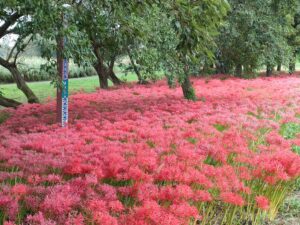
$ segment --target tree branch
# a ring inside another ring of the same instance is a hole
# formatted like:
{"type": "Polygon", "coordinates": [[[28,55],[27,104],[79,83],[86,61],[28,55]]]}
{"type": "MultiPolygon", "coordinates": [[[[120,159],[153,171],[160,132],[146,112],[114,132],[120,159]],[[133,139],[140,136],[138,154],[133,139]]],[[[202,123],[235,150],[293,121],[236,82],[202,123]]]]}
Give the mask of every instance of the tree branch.
{"type": "Polygon", "coordinates": [[[12,99],[5,98],[4,96],[0,95],[0,105],[6,107],[11,107],[15,108],[19,106],[20,104],[21,106],[21,103],[12,99]]]}
{"type": "MultiPolygon", "coordinates": [[[[33,35],[31,35],[27,42],[21,47],[23,48],[17,49],[16,55],[15,53],[13,64],[14,63],[15,65],[19,54],[23,51],[24,51],[24,50],[28,45],[29,44],[33,37],[33,35]]],[[[21,41],[26,38],[27,37],[25,37],[21,39],[21,41]]]]}
{"type": "Polygon", "coordinates": [[[6,68],[10,68],[9,67],[13,65],[6,60],[1,57],[0,58],[0,65],[6,68]]]}
{"type": "Polygon", "coordinates": [[[16,41],[10,52],[7,57],[7,61],[9,62],[12,56],[12,55],[18,44],[18,41],[16,41]]]}
{"type": "Polygon", "coordinates": [[[9,31],[8,33],[8,28],[16,22],[22,15],[20,15],[20,14],[16,12],[17,13],[12,14],[4,23],[1,27],[0,25],[0,38],[1,38],[7,34],[11,32],[9,31]]]}

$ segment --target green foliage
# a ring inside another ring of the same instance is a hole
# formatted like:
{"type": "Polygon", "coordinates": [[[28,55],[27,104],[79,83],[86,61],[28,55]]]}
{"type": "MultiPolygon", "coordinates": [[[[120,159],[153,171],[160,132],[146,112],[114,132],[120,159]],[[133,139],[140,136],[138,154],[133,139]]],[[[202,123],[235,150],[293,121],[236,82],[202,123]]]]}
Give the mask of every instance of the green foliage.
{"type": "MultiPolygon", "coordinates": [[[[43,2],[32,0],[27,5],[19,0],[5,7],[15,9],[21,6],[24,7],[24,14],[29,15],[31,19],[24,24],[20,23],[20,31],[25,37],[32,34],[32,39],[39,43],[42,56],[49,60],[46,72],[54,75],[55,62],[53,58],[56,54],[58,40],[63,36],[68,40],[61,54],[67,58],[72,58],[74,62],[86,67],[100,63],[102,67],[109,67],[111,63],[125,55],[132,54],[132,67],[127,68],[135,71],[143,79],[157,80],[159,76],[158,71],[166,71],[170,84],[177,78],[180,82],[191,73],[197,73],[203,59],[213,59],[213,49],[215,45],[213,37],[217,34],[217,29],[228,8],[227,0],[202,1],[198,0],[191,2],[187,0],[169,1],[160,2],[155,0],[142,2],[138,1],[99,1],[93,0],[81,2],[83,1],[49,1],[43,2]],[[69,3],[68,8],[63,5],[69,3]]],[[[194,90],[188,86],[185,97],[195,99],[194,90]]],[[[34,79],[45,79],[40,75],[36,75],[32,71],[34,79]]]]}
{"type": "Polygon", "coordinates": [[[296,138],[296,137],[300,132],[300,124],[296,123],[286,123],[282,125],[280,129],[280,134],[286,139],[292,139],[296,138]]]}
{"type": "Polygon", "coordinates": [[[133,185],[133,181],[131,180],[117,180],[110,178],[106,178],[102,180],[103,183],[116,187],[120,187],[131,186],[133,185]]]}
{"type": "Polygon", "coordinates": [[[188,137],[187,140],[188,142],[195,145],[196,143],[197,145],[198,140],[197,139],[192,137],[188,137]]]}
{"type": "Polygon", "coordinates": [[[156,146],[155,142],[154,142],[151,140],[147,140],[146,143],[150,148],[155,148],[156,146]]]}
{"type": "MultiPolygon", "coordinates": [[[[194,73],[195,67],[200,67],[201,61],[205,59],[212,60],[214,56],[213,55],[215,44],[213,37],[217,34],[217,30],[229,7],[227,1],[217,0],[212,1],[193,1],[193,4],[189,1],[166,1],[165,5],[167,13],[172,20],[173,28],[178,38],[178,44],[176,47],[176,52],[170,55],[171,60],[166,60],[166,64],[165,66],[169,74],[169,79],[176,76],[173,75],[175,74],[179,77],[179,82],[182,83],[189,74],[194,73]]],[[[190,97],[194,99],[194,90],[191,89],[186,91],[191,94],[185,94],[186,98],[190,97]]]]}
{"type": "Polygon", "coordinates": [[[213,125],[218,131],[222,132],[228,129],[230,127],[227,125],[219,124],[215,124],[213,125]]]}
{"type": "Polygon", "coordinates": [[[195,90],[193,87],[189,87],[185,93],[184,92],[184,96],[187,100],[196,101],[197,99],[196,95],[195,90]]]}
{"type": "Polygon", "coordinates": [[[211,156],[207,156],[207,157],[204,162],[204,163],[210,165],[215,166],[218,167],[216,166],[220,166],[223,164],[221,163],[216,160],[211,156]]]}
{"type": "Polygon", "coordinates": [[[242,71],[234,70],[240,65],[246,76],[255,76],[255,72],[259,70],[264,65],[268,65],[272,68],[278,64],[288,65],[292,54],[293,50],[289,44],[287,38],[293,31],[291,18],[294,13],[294,8],[297,3],[295,0],[284,1],[268,0],[263,0],[247,1],[241,2],[237,0],[230,0],[231,10],[218,38],[218,43],[219,51],[217,55],[220,63],[224,66],[226,71],[230,73],[235,73],[240,76],[242,71]]]}
{"type": "Polygon", "coordinates": [[[3,210],[0,210],[0,224],[4,224],[4,223],[6,220],[7,216],[3,210]]]}
{"type": "Polygon", "coordinates": [[[293,152],[294,152],[299,155],[300,155],[300,146],[296,146],[296,145],[292,147],[293,152]]]}
{"type": "MultiPolygon", "coordinates": [[[[178,43],[178,40],[174,31],[171,26],[171,19],[167,17],[166,13],[163,12],[163,9],[156,5],[145,9],[142,16],[136,13],[132,13],[129,18],[130,19],[129,24],[132,30],[138,27],[140,35],[134,35],[134,33],[126,36],[126,42],[127,54],[131,54],[132,59],[141,75],[144,80],[148,79],[155,80],[159,79],[160,75],[159,71],[165,70],[164,65],[165,60],[168,60],[170,54],[175,54],[175,50],[178,43]]],[[[131,61],[131,63],[124,67],[128,71],[135,71],[131,61]]]]}

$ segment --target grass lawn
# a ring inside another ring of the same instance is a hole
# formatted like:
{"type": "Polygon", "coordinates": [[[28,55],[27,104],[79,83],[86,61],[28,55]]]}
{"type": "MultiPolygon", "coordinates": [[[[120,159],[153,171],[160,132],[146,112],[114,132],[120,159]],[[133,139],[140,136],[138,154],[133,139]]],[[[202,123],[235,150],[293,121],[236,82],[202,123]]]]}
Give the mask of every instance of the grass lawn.
{"type": "MultiPolygon", "coordinates": [[[[86,92],[91,92],[95,91],[98,86],[99,88],[99,83],[98,76],[91,76],[93,77],[78,78],[69,80],[69,88],[70,94],[71,94],[78,91],[83,90],[86,92]]],[[[51,85],[49,81],[45,81],[41,82],[32,82],[28,83],[29,87],[34,91],[41,101],[43,101],[49,97],[55,97],[56,93],[56,88],[52,85],[51,85]]],[[[21,102],[26,102],[26,98],[24,94],[17,88],[16,84],[1,84],[0,89],[4,96],[21,102]]],[[[131,73],[126,76],[124,75],[119,75],[119,76],[122,80],[131,81],[135,81],[137,80],[136,75],[131,73]]],[[[112,85],[111,81],[109,85],[112,85]]]]}

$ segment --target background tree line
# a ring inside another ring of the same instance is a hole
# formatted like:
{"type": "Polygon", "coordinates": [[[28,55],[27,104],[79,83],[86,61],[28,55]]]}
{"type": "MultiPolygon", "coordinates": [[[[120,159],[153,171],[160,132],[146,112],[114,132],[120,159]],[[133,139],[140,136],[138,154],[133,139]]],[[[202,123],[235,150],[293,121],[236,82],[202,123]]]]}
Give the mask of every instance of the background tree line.
{"type": "MultiPolygon", "coordinates": [[[[108,88],[108,80],[112,81],[115,86],[123,83],[115,74],[116,63],[125,58],[130,62],[123,65],[123,70],[135,72],[141,85],[151,80],[155,80],[161,70],[166,75],[169,85],[174,86],[178,82],[181,86],[185,98],[195,100],[196,96],[189,77],[205,73],[216,73],[233,74],[239,77],[254,76],[265,67],[267,77],[271,75],[275,69],[280,71],[283,66],[287,67],[290,73],[294,73],[297,56],[300,52],[300,4],[298,0],[255,0],[251,1],[241,0],[167,0],[163,1],[155,0],[140,1],[88,0],[61,1],[19,0],[9,0],[0,4],[0,40],[14,35],[16,41],[9,47],[1,42],[0,66],[7,69],[20,90],[26,95],[29,103],[38,103],[39,99],[28,86],[19,67],[18,60],[21,54],[25,52],[29,45],[38,46],[39,54],[47,61],[41,69],[50,75],[58,82],[56,68],[56,55],[70,58],[78,65],[84,68],[93,67],[99,78],[100,87],[104,89],[108,88]],[[57,46],[61,36],[67,37],[68,40],[63,52],[58,51],[57,46]],[[63,17],[69,22],[65,26],[63,17]]],[[[0,105],[14,107],[21,104],[0,94],[0,105]]]]}

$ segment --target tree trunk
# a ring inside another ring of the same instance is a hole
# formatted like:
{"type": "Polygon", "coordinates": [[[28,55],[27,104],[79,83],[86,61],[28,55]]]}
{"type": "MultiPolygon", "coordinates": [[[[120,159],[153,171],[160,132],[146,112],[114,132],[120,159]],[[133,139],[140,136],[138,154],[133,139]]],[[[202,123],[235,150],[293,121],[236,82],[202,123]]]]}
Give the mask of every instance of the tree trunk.
{"type": "Polygon", "coordinates": [[[108,76],[107,72],[104,67],[103,63],[99,62],[97,62],[94,66],[95,69],[97,73],[99,80],[100,84],[100,88],[103,89],[108,89],[108,76]]]}
{"type": "Polygon", "coordinates": [[[114,71],[109,70],[109,78],[113,83],[115,85],[121,85],[123,82],[118,78],[114,72],[114,71]]]}
{"type": "Polygon", "coordinates": [[[272,75],[273,73],[273,66],[272,66],[269,64],[267,64],[266,75],[268,77],[272,75]]]}
{"type": "Polygon", "coordinates": [[[12,64],[11,66],[7,68],[10,72],[12,74],[13,78],[17,85],[17,86],[25,95],[27,97],[28,103],[39,103],[39,101],[37,97],[31,89],[29,88],[20,72],[16,66],[17,65],[12,64]]]}
{"type": "Polygon", "coordinates": [[[113,67],[114,69],[115,58],[113,58],[110,63],[108,70],[108,78],[112,81],[114,85],[121,85],[123,82],[118,78],[114,72],[113,67]]]}
{"type": "Polygon", "coordinates": [[[0,105],[6,107],[10,107],[15,108],[19,106],[20,104],[21,106],[21,103],[16,101],[12,99],[5,98],[5,97],[0,95],[0,105]]]}
{"type": "Polygon", "coordinates": [[[219,74],[228,74],[229,72],[228,66],[223,62],[217,65],[216,66],[216,73],[219,74]]]}
{"type": "Polygon", "coordinates": [[[93,51],[97,59],[97,63],[96,61],[93,66],[97,73],[99,80],[101,90],[102,89],[108,89],[108,81],[109,75],[107,69],[105,68],[104,61],[103,57],[100,51],[100,47],[96,40],[93,36],[90,36],[90,40],[92,41],[93,51]]]}
{"type": "Polygon", "coordinates": [[[295,63],[291,62],[289,65],[289,73],[292,74],[296,71],[296,63],[294,62],[295,63]]]}
{"type": "Polygon", "coordinates": [[[12,76],[14,81],[16,82],[17,86],[25,95],[27,97],[28,103],[39,103],[39,101],[38,99],[31,89],[29,88],[20,72],[17,67],[15,63],[11,63],[4,59],[0,57],[0,65],[9,70],[12,76]]]}
{"type": "Polygon", "coordinates": [[[194,101],[196,100],[196,96],[195,93],[194,88],[193,88],[189,78],[189,75],[187,74],[185,74],[185,77],[183,83],[181,85],[184,97],[185,98],[189,100],[193,100],[194,101]]]}
{"type": "Polygon", "coordinates": [[[281,72],[282,68],[282,64],[280,62],[277,66],[277,72],[281,72]]]}
{"type": "Polygon", "coordinates": [[[296,71],[296,51],[293,55],[293,56],[289,63],[289,73],[292,74],[296,71]]]}
{"type": "Polygon", "coordinates": [[[219,61],[220,62],[216,63],[216,73],[219,74],[225,74],[225,69],[223,63],[219,61]]]}
{"type": "Polygon", "coordinates": [[[242,77],[243,69],[242,64],[238,64],[236,67],[235,71],[235,75],[238,77],[242,77]]]}
{"type": "Polygon", "coordinates": [[[146,84],[148,83],[142,76],[138,68],[135,63],[132,55],[129,49],[127,49],[127,52],[132,66],[134,71],[136,74],[138,78],[138,84],[146,84]]]}

